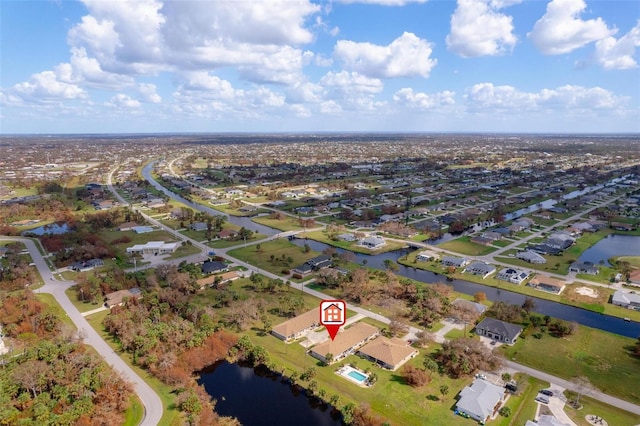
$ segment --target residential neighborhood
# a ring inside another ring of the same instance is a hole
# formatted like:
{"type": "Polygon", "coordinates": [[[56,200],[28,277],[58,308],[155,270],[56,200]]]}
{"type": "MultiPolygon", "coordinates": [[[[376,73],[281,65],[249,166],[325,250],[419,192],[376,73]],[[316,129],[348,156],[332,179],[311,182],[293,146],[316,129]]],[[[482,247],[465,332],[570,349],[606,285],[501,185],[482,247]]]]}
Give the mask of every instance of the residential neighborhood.
{"type": "MultiPolygon", "coordinates": [[[[92,330],[110,337],[110,352],[153,375],[169,388],[195,389],[199,371],[223,359],[268,369],[280,382],[333,411],[345,424],[353,413],[375,424],[498,424],[511,418],[518,424],[581,424],[586,414],[640,424],[639,396],[633,392],[640,355],[635,342],[640,334],[640,159],[631,140],[609,141],[611,148],[578,156],[574,150],[548,152],[546,143],[576,143],[559,137],[531,140],[500,138],[488,145],[463,134],[444,142],[437,138],[373,137],[364,141],[327,137],[321,142],[311,138],[292,143],[260,137],[215,143],[197,137],[144,138],[126,145],[116,162],[108,160],[122,145],[107,138],[80,143],[56,138],[62,149],[50,152],[52,167],[37,167],[43,156],[12,143],[0,180],[2,235],[0,243],[0,282],[3,294],[66,295],[70,308],[91,322],[92,330]],[[332,339],[322,322],[337,318],[346,322],[332,339]],[[323,300],[344,300],[346,313],[336,304],[319,309],[323,300]],[[593,400],[603,396],[608,405],[599,407],[593,400]],[[215,348],[229,348],[207,359],[215,348]],[[40,248],[28,251],[25,240],[40,248]],[[553,396],[538,393],[553,388],[553,396]]],[[[0,318],[4,345],[15,354],[28,352],[30,342],[20,330],[33,329],[42,319],[18,327],[0,318]]],[[[162,396],[184,408],[182,397],[171,392],[162,396]]],[[[17,318],[5,304],[2,318],[17,318]]],[[[207,397],[190,390],[203,405],[207,397]]]]}

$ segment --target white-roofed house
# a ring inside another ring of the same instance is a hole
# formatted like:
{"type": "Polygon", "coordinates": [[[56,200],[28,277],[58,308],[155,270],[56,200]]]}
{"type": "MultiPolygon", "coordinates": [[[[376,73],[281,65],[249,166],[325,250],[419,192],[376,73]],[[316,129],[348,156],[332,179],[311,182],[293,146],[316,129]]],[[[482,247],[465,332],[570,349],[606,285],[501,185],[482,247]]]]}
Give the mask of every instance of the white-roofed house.
{"type": "Polygon", "coordinates": [[[460,392],[458,401],[455,408],[457,412],[466,414],[473,419],[479,422],[486,422],[489,417],[498,409],[505,395],[505,389],[482,379],[476,379],[471,385],[466,387],[460,392]]]}

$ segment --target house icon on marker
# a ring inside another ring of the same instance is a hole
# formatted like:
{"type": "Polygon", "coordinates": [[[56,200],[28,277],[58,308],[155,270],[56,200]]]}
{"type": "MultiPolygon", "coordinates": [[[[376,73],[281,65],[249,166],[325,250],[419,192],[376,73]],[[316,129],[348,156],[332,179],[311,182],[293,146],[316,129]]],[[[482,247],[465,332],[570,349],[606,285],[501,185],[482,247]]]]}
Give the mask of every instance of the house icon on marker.
{"type": "Polygon", "coordinates": [[[342,308],[336,303],[331,303],[323,307],[322,313],[323,317],[323,323],[333,323],[342,324],[344,321],[344,312],[342,308]]]}

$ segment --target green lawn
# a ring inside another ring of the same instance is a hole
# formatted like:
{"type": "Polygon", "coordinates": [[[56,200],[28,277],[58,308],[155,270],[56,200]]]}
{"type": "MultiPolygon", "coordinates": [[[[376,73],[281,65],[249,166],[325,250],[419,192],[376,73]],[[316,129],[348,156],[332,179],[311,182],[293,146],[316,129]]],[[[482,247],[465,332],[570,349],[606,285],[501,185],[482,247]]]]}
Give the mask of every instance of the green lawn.
{"type": "Polygon", "coordinates": [[[631,426],[640,424],[640,416],[628,412],[606,404],[598,400],[585,396],[581,396],[580,401],[583,407],[579,410],[575,410],[566,404],[564,409],[568,416],[579,426],[591,426],[585,417],[590,414],[603,418],[611,426],[617,425],[624,426],[631,426]]]}
{"type": "Polygon", "coordinates": [[[259,244],[260,248],[258,252],[258,245],[253,245],[246,247],[237,248],[228,252],[230,256],[236,257],[257,267],[279,275],[283,269],[289,269],[299,265],[320,254],[318,252],[310,251],[306,254],[303,248],[296,245],[285,239],[278,239],[259,244]],[[283,255],[286,258],[291,257],[292,261],[289,266],[286,267],[281,263],[276,264],[271,261],[271,256],[279,260],[283,255]]]}
{"type": "Polygon", "coordinates": [[[317,241],[336,247],[359,253],[368,254],[378,254],[391,251],[398,250],[406,246],[406,244],[394,241],[387,240],[386,244],[378,250],[371,250],[364,247],[360,246],[355,242],[349,242],[338,240],[338,241],[330,239],[325,231],[319,231],[312,231],[304,233],[304,237],[317,241]]]}
{"type": "Polygon", "coordinates": [[[135,426],[139,425],[143,418],[144,414],[144,407],[142,403],[137,396],[133,395],[130,399],[130,405],[129,409],[125,412],[125,419],[124,426],[135,426]]]}
{"type": "Polygon", "coordinates": [[[78,299],[74,288],[71,287],[64,291],[72,303],[80,313],[87,312],[99,308],[101,305],[98,303],[84,302],[78,299]]]}
{"type": "Polygon", "coordinates": [[[272,218],[268,216],[264,216],[251,219],[254,222],[283,231],[294,231],[301,230],[304,228],[300,224],[297,218],[290,217],[288,216],[282,220],[272,218]]]}
{"type": "Polygon", "coordinates": [[[468,236],[464,236],[454,240],[448,241],[444,243],[439,244],[438,247],[447,250],[453,251],[465,255],[478,256],[487,255],[498,249],[494,247],[486,246],[479,244],[474,243],[470,241],[472,239],[468,236]]]}
{"type": "Polygon", "coordinates": [[[525,375],[518,374],[513,378],[519,383],[518,393],[509,397],[506,404],[511,410],[511,416],[506,418],[501,416],[497,417],[497,422],[491,422],[490,425],[501,426],[522,426],[529,420],[534,420],[537,409],[537,405],[535,398],[539,390],[549,387],[549,383],[525,375]]]}
{"type": "Polygon", "coordinates": [[[555,338],[544,332],[541,339],[534,338],[531,334],[526,338],[519,338],[514,346],[500,348],[504,355],[509,359],[569,380],[578,376],[586,376],[592,384],[603,392],[637,404],[640,400],[640,388],[638,382],[640,375],[640,359],[632,357],[629,351],[636,340],[586,327],[581,325],[574,335],[563,338],[555,338]]]}
{"type": "MultiPolygon", "coordinates": [[[[339,407],[351,402],[357,405],[361,403],[369,404],[372,410],[397,425],[415,425],[422,424],[447,425],[474,425],[473,421],[454,415],[452,409],[455,403],[454,398],[463,387],[470,383],[470,379],[455,380],[435,374],[431,383],[421,388],[415,389],[405,384],[399,372],[392,372],[380,369],[368,361],[352,355],[339,363],[329,366],[324,366],[317,360],[304,353],[304,349],[297,342],[288,345],[269,335],[264,336],[251,332],[250,339],[268,350],[273,361],[288,374],[294,371],[300,373],[312,366],[318,371],[315,379],[318,383],[318,389],[324,389],[329,397],[334,394],[340,395],[339,407]],[[359,369],[369,369],[378,375],[378,382],[370,388],[364,389],[335,374],[340,364],[355,363],[359,369]],[[449,393],[441,400],[442,396],[439,391],[440,385],[448,385],[449,393]]],[[[420,355],[409,362],[414,365],[420,366],[424,357],[420,355]]]]}

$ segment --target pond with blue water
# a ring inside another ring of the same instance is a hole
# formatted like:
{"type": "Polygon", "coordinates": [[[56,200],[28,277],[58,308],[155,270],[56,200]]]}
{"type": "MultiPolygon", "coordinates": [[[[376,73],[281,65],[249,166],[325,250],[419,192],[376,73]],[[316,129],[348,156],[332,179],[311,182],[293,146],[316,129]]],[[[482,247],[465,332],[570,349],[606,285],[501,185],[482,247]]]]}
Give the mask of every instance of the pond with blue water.
{"type": "Polygon", "coordinates": [[[310,398],[300,389],[292,386],[279,375],[271,372],[263,366],[255,368],[221,361],[200,372],[198,383],[203,385],[208,394],[217,401],[215,410],[219,415],[236,417],[244,426],[298,425],[313,426],[337,426],[342,424],[339,413],[334,413],[332,407],[319,401],[315,398],[310,398]]]}
{"type": "Polygon", "coordinates": [[[640,236],[623,235],[611,234],[583,252],[579,259],[581,262],[591,262],[599,265],[601,261],[606,266],[611,266],[608,260],[613,257],[626,256],[640,256],[640,236]]]}

